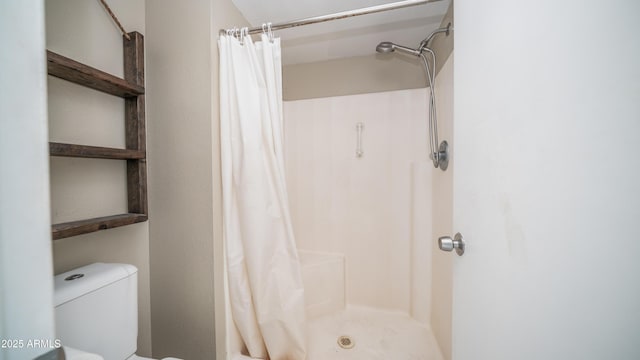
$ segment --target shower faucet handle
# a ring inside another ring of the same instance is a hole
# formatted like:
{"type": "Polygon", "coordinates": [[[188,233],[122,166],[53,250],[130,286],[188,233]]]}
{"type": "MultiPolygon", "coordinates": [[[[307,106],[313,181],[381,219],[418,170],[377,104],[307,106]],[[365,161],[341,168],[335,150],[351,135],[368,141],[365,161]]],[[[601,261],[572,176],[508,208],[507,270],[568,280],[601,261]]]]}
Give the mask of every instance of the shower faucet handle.
{"type": "Polygon", "coordinates": [[[457,254],[461,257],[464,253],[465,249],[465,243],[462,234],[456,233],[453,239],[451,237],[447,236],[440,237],[438,240],[438,245],[441,250],[449,252],[455,249],[457,254]]]}

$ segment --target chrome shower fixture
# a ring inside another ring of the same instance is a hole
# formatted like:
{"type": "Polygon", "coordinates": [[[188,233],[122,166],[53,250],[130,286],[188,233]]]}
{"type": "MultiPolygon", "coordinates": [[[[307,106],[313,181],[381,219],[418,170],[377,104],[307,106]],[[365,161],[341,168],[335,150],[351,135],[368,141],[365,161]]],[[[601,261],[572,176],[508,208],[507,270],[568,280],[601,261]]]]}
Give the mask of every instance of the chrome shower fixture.
{"type": "Polygon", "coordinates": [[[429,46],[429,42],[433,39],[434,36],[440,33],[446,33],[447,37],[450,33],[451,23],[449,22],[445,28],[439,28],[433,31],[428,37],[421,41],[419,48],[422,49],[429,46]]]}
{"type": "Polygon", "coordinates": [[[428,47],[430,42],[434,36],[440,33],[446,33],[447,37],[449,35],[451,27],[451,23],[448,23],[447,27],[441,28],[436,29],[423,40],[420,42],[419,47],[415,49],[400,45],[387,41],[379,43],[376,47],[376,51],[379,53],[391,53],[397,50],[399,52],[415,56],[420,56],[425,50],[429,49],[428,47]]]}
{"type": "Polygon", "coordinates": [[[419,47],[415,49],[385,41],[380,43],[376,47],[377,53],[389,53],[398,52],[419,57],[422,61],[424,65],[430,89],[429,94],[429,145],[430,151],[429,158],[432,160],[434,167],[439,168],[444,171],[447,169],[449,160],[448,144],[446,140],[439,144],[438,137],[437,120],[435,94],[435,79],[436,59],[434,51],[428,45],[436,34],[444,33],[448,36],[450,32],[451,22],[446,27],[436,29],[423,40],[420,42],[419,47]],[[431,56],[432,68],[430,66],[428,59],[429,54],[431,56]]]}
{"type": "Polygon", "coordinates": [[[411,55],[418,56],[420,55],[420,51],[418,50],[395,44],[391,42],[382,42],[376,46],[376,51],[379,53],[389,53],[393,52],[397,50],[397,51],[411,55]]]}

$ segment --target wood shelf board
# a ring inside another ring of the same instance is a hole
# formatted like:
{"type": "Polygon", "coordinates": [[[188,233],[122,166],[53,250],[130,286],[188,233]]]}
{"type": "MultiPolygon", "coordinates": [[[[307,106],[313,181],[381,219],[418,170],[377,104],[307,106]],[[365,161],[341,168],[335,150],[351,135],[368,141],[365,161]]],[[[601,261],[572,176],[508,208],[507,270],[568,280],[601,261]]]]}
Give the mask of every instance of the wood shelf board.
{"type": "Polygon", "coordinates": [[[113,95],[125,98],[138,96],[144,94],[144,87],[115,76],[81,63],[48,50],[47,51],[48,74],[74,83],[113,95]]]}
{"type": "Polygon", "coordinates": [[[102,147],[84,145],[50,142],[49,145],[49,151],[51,156],[68,157],[93,158],[125,160],[131,160],[144,159],[146,155],[145,151],[137,150],[102,147]]]}
{"type": "Polygon", "coordinates": [[[52,226],[52,237],[54,241],[60,239],[112,228],[129,225],[136,223],[147,221],[148,216],[144,214],[130,213],[125,214],[121,214],[94,218],[76,221],[54,224],[52,226]]]}

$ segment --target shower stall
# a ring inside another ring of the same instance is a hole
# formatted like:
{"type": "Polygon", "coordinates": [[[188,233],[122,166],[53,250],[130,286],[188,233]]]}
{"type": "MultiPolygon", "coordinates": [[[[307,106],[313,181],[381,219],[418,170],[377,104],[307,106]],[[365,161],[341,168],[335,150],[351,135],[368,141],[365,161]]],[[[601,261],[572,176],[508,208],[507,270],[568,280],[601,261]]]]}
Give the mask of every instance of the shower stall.
{"type": "MultiPolygon", "coordinates": [[[[433,292],[432,287],[434,247],[434,197],[443,195],[434,192],[435,178],[446,174],[434,168],[430,159],[427,132],[428,88],[416,89],[285,102],[285,157],[289,198],[295,235],[302,265],[308,325],[308,359],[442,359],[439,348],[430,328],[433,292]],[[361,146],[362,156],[356,156],[358,123],[362,124],[361,146]],[[341,344],[347,336],[347,344],[341,344]]],[[[446,104],[441,104],[443,116],[448,110],[446,104]]],[[[439,98],[447,99],[447,94],[440,94],[439,98]]]]}
{"type": "Polygon", "coordinates": [[[438,78],[444,85],[438,88],[435,77],[435,53],[427,46],[435,34],[449,32],[450,23],[446,28],[436,30],[414,49],[383,41],[376,49],[380,53],[402,52],[418,58],[423,64],[428,82],[425,88],[289,101],[284,104],[285,134],[285,160],[289,199],[304,281],[308,328],[308,359],[444,359],[431,327],[434,268],[433,240],[443,229],[434,229],[434,217],[448,216],[446,211],[435,212],[434,203],[448,201],[446,191],[435,189],[447,174],[435,169],[447,170],[448,161],[447,142],[443,141],[439,149],[436,108],[441,108],[444,134],[451,136],[452,63],[447,60],[438,78]],[[442,100],[438,104],[435,92],[442,100]]]}
{"type": "MultiPolygon", "coordinates": [[[[448,22],[424,38],[415,49],[385,41],[369,50],[381,61],[409,61],[415,64],[416,76],[425,78],[424,85],[419,88],[283,101],[283,164],[287,199],[303,285],[307,360],[344,359],[442,360],[450,358],[451,338],[451,256],[437,252],[437,236],[451,232],[452,204],[451,179],[452,111],[453,54],[435,54],[430,45],[435,36],[449,37],[452,23],[448,22]]],[[[247,358],[242,338],[232,321],[229,331],[231,353],[237,358],[247,358]]],[[[257,29],[230,30],[220,34],[239,36],[240,44],[257,29]]],[[[269,35],[262,41],[272,41],[272,25],[267,23],[261,30],[269,35]]],[[[319,21],[328,21],[333,16],[327,16],[319,21]]],[[[239,320],[229,313],[236,325],[239,320]]]]}
{"type": "MultiPolygon", "coordinates": [[[[284,102],[285,162],[288,194],[293,226],[301,264],[307,319],[307,360],[338,359],[413,359],[440,360],[450,347],[450,256],[437,251],[435,240],[440,234],[451,233],[451,169],[443,172],[435,168],[429,156],[428,132],[429,88],[405,90],[284,102]],[[445,335],[441,340],[434,336],[431,326],[438,326],[445,335]],[[359,123],[361,127],[361,156],[356,156],[359,123]]],[[[437,90],[441,134],[452,142],[452,59],[448,59],[438,75],[437,90]]]]}

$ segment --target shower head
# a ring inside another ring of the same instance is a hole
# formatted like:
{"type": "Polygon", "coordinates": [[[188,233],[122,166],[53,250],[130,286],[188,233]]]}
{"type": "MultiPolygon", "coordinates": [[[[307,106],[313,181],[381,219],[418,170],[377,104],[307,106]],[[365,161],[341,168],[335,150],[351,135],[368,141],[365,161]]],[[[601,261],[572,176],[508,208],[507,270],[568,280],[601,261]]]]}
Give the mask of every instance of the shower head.
{"type": "Polygon", "coordinates": [[[382,42],[376,46],[376,51],[379,53],[389,53],[394,51],[394,44],[390,42],[382,42]]]}
{"type": "Polygon", "coordinates": [[[376,46],[376,51],[379,53],[390,53],[396,51],[416,56],[419,56],[421,52],[418,50],[399,45],[395,44],[391,42],[382,42],[376,46]]]}
{"type": "Polygon", "coordinates": [[[379,53],[391,53],[396,51],[415,56],[420,56],[425,50],[432,53],[433,56],[433,51],[429,47],[429,43],[433,38],[436,34],[444,33],[448,36],[451,30],[451,22],[445,27],[436,29],[420,43],[418,49],[415,49],[395,44],[391,42],[386,41],[381,43],[377,45],[376,50],[379,53]]]}

